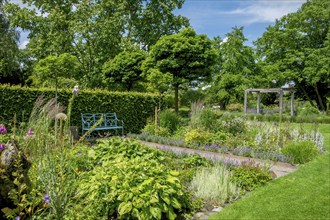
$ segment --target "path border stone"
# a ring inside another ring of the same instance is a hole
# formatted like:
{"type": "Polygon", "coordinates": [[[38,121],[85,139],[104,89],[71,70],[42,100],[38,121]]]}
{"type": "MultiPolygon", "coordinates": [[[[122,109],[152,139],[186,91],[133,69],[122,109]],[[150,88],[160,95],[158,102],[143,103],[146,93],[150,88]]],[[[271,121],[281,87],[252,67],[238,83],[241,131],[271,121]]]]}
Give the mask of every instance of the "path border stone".
{"type": "Polygon", "coordinates": [[[274,178],[278,178],[286,175],[296,170],[297,166],[287,163],[270,161],[240,156],[229,154],[223,154],[195,149],[181,147],[165,145],[151,142],[142,141],[140,140],[141,143],[147,146],[161,150],[166,151],[171,151],[177,154],[197,154],[205,158],[210,159],[216,161],[231,162],[231,163],[240,165],[240,164],[253,161],[257,164],[269,166],[271,171],[275,174],[274,178]]]}

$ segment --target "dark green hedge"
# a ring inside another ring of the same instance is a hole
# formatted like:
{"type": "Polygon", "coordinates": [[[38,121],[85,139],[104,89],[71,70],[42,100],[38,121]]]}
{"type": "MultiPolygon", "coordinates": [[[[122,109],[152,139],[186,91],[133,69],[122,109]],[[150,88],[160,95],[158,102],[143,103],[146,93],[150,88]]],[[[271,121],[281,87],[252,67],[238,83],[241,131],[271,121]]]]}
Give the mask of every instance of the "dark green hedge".
{"type": "MultiPolygon", "coordinates": [[[[157,106],[159,101],[159,96],[153,94],[120,92],[110,92],[102,90],[81,90],[79,94],[75,99],[73,104],[71,116],[71,125],[81,127],[81,120],[80,113],[97,113],[116,112],[118,118],[124,120],[125,126],[125,133],[131,132],[135,133],[140,131],[145,125],[148,117],[153,116],[155,106],[157,106]]],[[[46,99],[55,98],[55,89],[41,89],[4,85],[0,85],[0,123],[5,123],[9,126],[12,125],[15,113],[17,122],[24,122],[28,121],[32,109],[36,100],[40,95],[44,95],[46,99]]],[[[71,90],[58,90],[58,102],[67,107],[69,99],[71,98],[72,94],[71,90]]]]}

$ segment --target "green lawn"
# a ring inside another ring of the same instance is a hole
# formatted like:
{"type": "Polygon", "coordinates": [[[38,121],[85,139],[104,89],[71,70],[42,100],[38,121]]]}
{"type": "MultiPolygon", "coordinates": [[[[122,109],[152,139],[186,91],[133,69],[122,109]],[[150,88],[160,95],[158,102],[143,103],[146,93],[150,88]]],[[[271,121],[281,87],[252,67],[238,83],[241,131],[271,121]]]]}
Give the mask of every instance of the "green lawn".
{"type": "MultiPolygon", "coordinates": [[[[301,166],[297,171],[289,175],[271,182],[265,186],[257,189],[247,196],[227,207],[222,211],[209,219],[263,219],[298,219],[330,219],[330,153],[319,157],[313,161],[301,166]]],[[[324,142],[328,151],[330,151],[330,124],[321,124],[320,129],[325,138],[324,142]]],[[[306,125],[306,128],[311,127],[313,125],[306,125]]]]}

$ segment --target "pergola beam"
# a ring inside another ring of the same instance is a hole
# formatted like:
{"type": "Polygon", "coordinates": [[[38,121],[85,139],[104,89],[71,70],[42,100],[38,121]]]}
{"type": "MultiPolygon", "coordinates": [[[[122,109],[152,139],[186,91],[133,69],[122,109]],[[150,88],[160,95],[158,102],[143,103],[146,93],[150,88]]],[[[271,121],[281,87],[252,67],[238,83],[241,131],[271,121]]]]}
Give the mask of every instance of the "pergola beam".
{"type": "Polygon", "coordinates": [[[292,88],[269,88],[267,89],[246,89],[244,93],[244,113],[246,116],[247,112],[248,94],[250,92],[258,93],[257,94],[257,114],[260,114],[260,94],[263,93],[278,93],[279,95],[279,112],[281,116],[283,112],[283,99],[284,91],[288,91],[291,92],[291,116],[295,115],[294,114],[294,89],[292,88]]]}

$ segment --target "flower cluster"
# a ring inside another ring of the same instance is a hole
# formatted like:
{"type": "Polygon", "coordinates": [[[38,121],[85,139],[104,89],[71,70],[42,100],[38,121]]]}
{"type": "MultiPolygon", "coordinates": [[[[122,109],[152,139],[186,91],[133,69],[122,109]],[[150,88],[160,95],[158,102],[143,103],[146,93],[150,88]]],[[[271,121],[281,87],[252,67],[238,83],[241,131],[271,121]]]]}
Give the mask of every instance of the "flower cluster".
{"type": "Polygon", "coordinates": [[[27,136],[33,136],[34,134],[33,129],[31,128],[29,128],[27,134],[27,136]]]}
{"type": "Polygon", "coordinates": [[[2,124],[0,124],[0,134],[6,134],[7,132],[7,131],[6,127],[2,124]]]}
{"type": "Polygon", "coordinates": [[[44,201],[46,204],[50,203],[51,200],[48,194],[45,194],[44,197],[44,201]]]}

